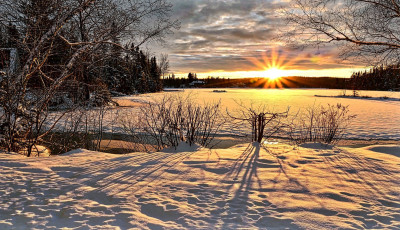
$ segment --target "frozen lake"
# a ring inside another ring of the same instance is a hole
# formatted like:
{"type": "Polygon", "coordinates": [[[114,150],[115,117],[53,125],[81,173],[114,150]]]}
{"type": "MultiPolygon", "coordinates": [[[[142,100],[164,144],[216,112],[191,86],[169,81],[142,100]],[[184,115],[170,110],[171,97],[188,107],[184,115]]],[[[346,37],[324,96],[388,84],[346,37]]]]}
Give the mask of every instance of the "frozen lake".
{"type": "MultiPolygon", "coordinates": [[[[340,103],[349,106],[350,113],[358,116],[353,120],[345,137],[355,139],[383,139],[400,140],[400,101],[379,99],[379,97],[387,97],[400,99],[400,92],[364,91],[358,91],[361,96],[368,96],[374,98],[348,98],[326,97],[318,97],[314,95],[329,96],[335,96],[343,94],[343,90],[316,89],[229,89],[217,89],[220,90],[226,90],[226,92],[212,92],[216,89],[186,89],[183,91],[166,91],[161,93],[145,94],[136,96],[126,97],[127,99],[142,100],[146,101],[169,94],[173,94],[186,95],[191,94],[199,103],[220,101],[223,107],[231,111],[236,111],[239,107],[237,103],[239,101],[246,105],[252,105],[264,104],[274,112],[284,111],[289,107],[292,114],[314,105],[323,105],[340,103]]],[[[348,95],[353,91],[346,90],[348,95]]]]}

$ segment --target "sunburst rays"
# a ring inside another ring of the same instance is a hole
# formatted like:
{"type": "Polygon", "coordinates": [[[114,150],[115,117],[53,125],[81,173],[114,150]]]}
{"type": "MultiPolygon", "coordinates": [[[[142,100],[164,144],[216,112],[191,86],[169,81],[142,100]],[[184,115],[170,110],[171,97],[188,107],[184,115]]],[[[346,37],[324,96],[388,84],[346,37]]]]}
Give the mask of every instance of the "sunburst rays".
{"type": "Polygon", "coordinates": [[[275,48],[273,48],[269,51],[263,52],[260,58],[251,57],[247,59],[261,71],[263,71],[264,79],[258,82],[256,87],[261,85],[265,88],[282,88],[290,86],[290,84],[292,83],[281,77],[288,76],[286,69],[291,66],[299,60],[299,57],[291,58],[289,59],[282,50],[278,50],[275,48]]]}

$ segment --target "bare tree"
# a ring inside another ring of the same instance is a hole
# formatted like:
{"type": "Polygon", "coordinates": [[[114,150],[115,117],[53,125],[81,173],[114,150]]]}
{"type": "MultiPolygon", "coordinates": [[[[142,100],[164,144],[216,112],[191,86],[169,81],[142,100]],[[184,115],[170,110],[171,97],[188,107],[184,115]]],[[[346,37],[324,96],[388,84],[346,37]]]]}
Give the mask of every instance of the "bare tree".
{"type": "Polygon", "coordinates": [[[159,64],[162,76],[163,80],[164,78],[164,74],[168,72],[170,67],[168,57],[168,55],[163,53],[162,55],[161,53],[160,60],[160,64],[159,64]]]}
{"type": "Polygon", "coordinates": [[[400,60],[400,2],[397,0],[292,0],[290,7],[285,11],[287,22],[289,23],[288,30],[284,34],[283,38],[298,45],[318,45],[330,43],[334,43],[341,47],[341,54],[343,58],[356,57],[363,58],[373,64],[381,63],[388,64],[398,63],[400,60]]]}
{"type": "Polygon", "coordinates": [[[8,151],[14,151],[18,150],[16,143],[20,141],[25,142],[29,138],[28,155],[38,139],[32,136],[40,136],[49,131],[63,117],[54,118],[54,124],[46,127],[42,125],[47,116],[48,108],[57,91],[69,78],[73,77],[82,57],[91,58],[91,54],[101,54],[100,49],[106,44],[125,49],[125,43],[133,42],[138,46],[150,41],[162,39],[165,35],[178,26],[178,22],[169,20],[171,5],[164,0],[35,0],[2,0],[0,4],[0,26],[7,26],[12,25],[18,30],[19,36],[15,43],[24,55],[21,61],[21,67],[14,73],[9,72],[2,82],[0,92],[0,105],[4,118],[0,125],[7,127],[4,135],[8,151]],[[28,86],[33,80],[40,84],[40,93],[31,93],[34,91],[28,86]],[[60,51],[61,47],[65,47],[59,56],[60,60],[56,66],[52,66],[52,61],[60,51]],[[115,36],[122,40],[114,40],[115,36]]]}
{"type": "Polygon", "coordinates": [[[238,102],[241,109],[234,114],[227,111],[228,115],[236,121],[239,121],[239,124],[235,124],[234,126],[238,125],[243,128],[243,122],[250,125],[252,137],[252,141],[255,142],[261,143],[264,138],[266,139],[271,137],[283,129],[286,125],[282,120],[282,118],[287,118],[289,110],[289,108],[283,112],[272,112],[268,109],[266,105],[260,105],[256,106],[252,105],[248,106],[238,102]]]}

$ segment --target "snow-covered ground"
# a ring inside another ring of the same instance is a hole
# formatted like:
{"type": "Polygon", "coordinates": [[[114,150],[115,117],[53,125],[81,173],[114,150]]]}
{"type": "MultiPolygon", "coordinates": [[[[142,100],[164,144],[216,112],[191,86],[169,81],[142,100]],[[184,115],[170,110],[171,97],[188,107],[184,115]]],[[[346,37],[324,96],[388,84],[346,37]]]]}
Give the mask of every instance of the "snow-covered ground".
{"type": "MultiPolygon", "coordinates": [[[[329,104],[334,105],[338,103],[349,107],[350,114],[357,116],[348,128],[344,137],[348,139],[362,139],[366,140],[375,139],[381,139],[400,140],[400,92],[376,91],[358,91],[360,98],[356,99],[349,97],[336,97],[345,93],[343,90],[321,89],[246,89],[226,88],[224,93],[216,93],[212,91],[215,89],[184,89],[184,91],[168,91],[159,93],[143,94],[118,98],[118,100],[132,101],[134,103],[153,100],[168,95],[191,95],[198,103],[221,102],[223,112],[227,110],[231,112],[241,109],[237,102],[241,102],[247,106],[262,104],[267,106],[271,111],[278,112],[283,112],[290,106],[290,114],[293,115],[304,112],[307,108],[321,105],[325,106],[329,104]]],[[[228,134],[232,134],[231,125],[222,126],[221,132],[228,134]]],[[[347,90],[347,94],[352,93],[347,90]]]]}
{"type": "MultiPolygon", "coordinates": [[[[95,126],[101,123],[103,132],[119,134],[126,134],[122,127],[128,117],[133,121],[138,119],[134,116],[146,102],[156,101],[168,95],[185,97],[191,95],[191,99],[200,104],[220,101],[222,114],[226,114],[227,110],[233,114],[242,108],[237,103],[241,102],[246,106],[256,106],[260,104],[266,105],[272,112],[284,112],[290,106],[289,117],[298,116],[308,108],[321,105],[325,106],[340,103],[345,106],[349,105],[349,114],[358,116],[351,123],[346,130],[344,135],[344,139],[376,140],[400,140],[400,92],[359,91],[362,96],[371,96],[376,100],[364,99],[354,99],[350,97],[335,97],[341,93],[341,90],[315,89],[227,89],[225,93],[214,93],[212,89],[184,89],[184,91],[169,91],[120,97],[115,97],[114,100],[120,104],[120,107],[108,108],[101,115],[98,108],[92,110],[87,114],[89,123],[89,126],[95,126]],[[377,99],[383,97],[389,97],[394,100],[381,99],[377,99]],[[100,117],[104,118],[103,122],[99,122],[100,117]],[[316,97],[315,95],[326,95],[316,97]]],[[[241,127],[237,130],[232,128],[232,124],[228,122],[223,125],[219,131],[220,135],[228,136],[235,135],[240,136],[249,135],[251,132],[249,127],[241,127]]],[[[65,127],[73,127],[75,122],[80,115],[78,114],[73,117],[65,116],[56,127],[55,131],[66,131],[65,127]]],[[[57,119],[57,115],[54,119],[48,119],[51,121],[57,119]]],[[[60,113],[54,113],[59,116],[60,113]]],[[[86,127],[84,124],[80,127],[86,127]]]]}
{"type": "Polygon", "coordinates": [[[135,153],[123,155],[115,155],[78,149],[63,155],[44,158],[27,158],[14,154],[0,153],[0,229],[58,229],[62,228],[81,229],[127,229],[131,228],[150,229],[253,229],[257,228],[278,229],[398,229],[400,225],[400,145],[372,146],[361,148],[345,148],[327,147],[311,144],[297,148],[287,145],[274,143],[267,146],[267,150],[255,144],[242,144],[226,149],[211,150],[183,144],[176,150],[170,149],[155,153],[135,153]]]}

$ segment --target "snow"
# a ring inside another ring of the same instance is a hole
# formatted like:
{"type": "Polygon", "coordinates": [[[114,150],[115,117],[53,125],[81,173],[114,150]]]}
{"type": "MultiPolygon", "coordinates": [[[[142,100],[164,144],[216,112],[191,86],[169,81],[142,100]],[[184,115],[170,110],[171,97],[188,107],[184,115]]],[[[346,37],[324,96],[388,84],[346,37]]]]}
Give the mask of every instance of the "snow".
{"type": "Polygon", "coordinates": [[[324,97],[339,98],[352,99],[369,100],[374,100],[383,102],[386,101],[400,101],[400,99],[398,98],[391,98],[386,96],[380,97],[362,96],[357,96],[345,95],[333,96],[315,95],[315,97],[324,97]]]}
{"type": "Polygon", "coordinates": [[[304,143],[300,145],[300,146],[304,148],[321,149],[332,149],[334,146],[327,144],[320,143],[308,142],[309,143],[304,143]]]}
{"type": "Polygon", "coordinates": [[[200,150],[202,147],[200,145],[194,144],[190,145],[187,143],[183,141],[181,141],[177,147],[172,147],[164,149],[163,148],[163,152],[169,153],[186,152],[190,152],[200,150]]]}
{"type": "MultiPolygon", "coordinates": [[[[164,92],[135,95],[118,98],[128,101],[139,102],[146,102],[159,99],[166,95],[180,95],[184,96],[193,95],[193,98],[199,103],[221,102],[223,112],[227,109],[231,112],[241,109],[237,102],[241,102],[246,105],[254,105],[263,104],[268,106],[272,111],[281,112],[290,107],[290,111],[289,115],[295,115],[299,112],[303,112],[307,108],[314,106],[342,103],[341,104],[349,107],[350,114],[358,116],[352,122],[345,134],[344,138],[349,139],[356,139],[371,140],[375,139],[400,140],[400,92],[376,91],[358,91],[360,95],[360,99],[354,99],[351,97],[337,97],[336,95],[344,94],[342,90],[320,89],[248,89],[226,88],[220,88],[217,90],[225,90],[228,92],[221,94],[212,93],[213,89],[208,89],[186,89],[180,92],[174,92],[168,91],[164,92]],[[317,97],[314,95],[321,95],[317,97]]],[[[225,134],[232,134],[232,125],[228,125],[222,127],[221,131],[225,134]]],[[[249,130],[238,130],[248,134],[249,130]]]]}
{"type": "Polygon", "coordinates": [[[383,146],[378,145],[376,146],[368,147],[367,149],[371,151],[382,153],[384,153],[394,155],[398,157],[400,157],[400,147],[395,145],[391,145],[383,146]]]}
{"type": "Polygon", "coordinates": [[[280,229],[375,229],[379,228],[396,229],[400,224],[400,162],[398,145],[380,145],[355,148],[322,147],[309,144],[295,148],[287,144],[274,143],[264,148],[254,143],[237,145],[227,149],[208,149],[182,143],[177,150],[170,149],[155,153],[137,153],[117,155],[78,149],[62,155],[39,158],[28,158],[14,154],[0,153],[0,229],[127,229],[131,228],[148,229],[253,229],[257,228],[280,229]]]}
{"type": "MultiPolygon", "coordinates": [[[[215,89],[186,89],[183,91],[168,91],[164,92],[134,95],[112,98],[121,106],[117,107],[107,107],[100,116],[104,118],[102,130],[107,133],[122,134],[127,134],[123,127],[124,119],[135,114],[140,112],[140,108],[149,102],[153,102],[158,100],[165,96],[177,96],[188,97],[190,94],[195,102],[200,104],[204,103],[221,102],[221,112],[226,115],[226,110],[233,114],[241,109],[237,102],[242,102],[246,105],[257,105],[260,103],[264,104],[273,111],[278,112],[283,112],[290,106],[289,117],[291,118],[304,112],[306,108],[315,106],[341,103],[343,105],[349,105],[349,110],[351,115],[357,115],[346,130],[343,139],[371,140],[400,140],[400,105],[399,101],[356,100],[349,98],[334,98],[328,95],[338,95],[341,90],[301,89],[286,89],[282,90],[268,89],[219,89],[228,91],[223,94],[216,94],[211,92],[215,89]],[[315,94],[325,94],[329,96],[323,97],[314,97],[315,94]]],[[[219,134],[226,136],[236,135],[237,136],[245,136],[252,132],[249,127],[245,127],[235,128],[230,122],[226,122],[221,128],[219,134]]],[[[61,119],[54,130],[64,132],[74,126],[75,122],[80,115],[79,111],[75,116],[66,116],[61,119]]],[[[364,94],[376,97],[386,97],[395,98],[400,100],[400,92],[391,92],[359,91],[364,94]]],[[[91,109],[86,115],[91,126],[99,124],[100,115],[98,109],[91,109]]],[[[56,117],[47,120],[54,121],[56,117]]],[[[53,114],[60,115],[61,111],[53,114]]],[[[90,127],[94,129],[100,127],[90,127]]],[[[52,123],[47,125],[50,127],[52,123]]]]}

